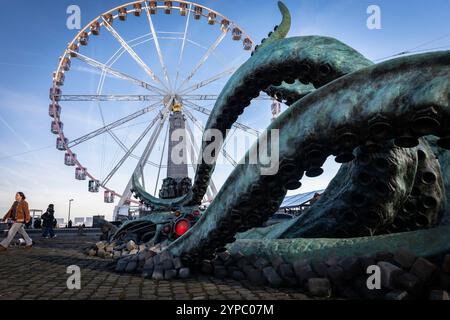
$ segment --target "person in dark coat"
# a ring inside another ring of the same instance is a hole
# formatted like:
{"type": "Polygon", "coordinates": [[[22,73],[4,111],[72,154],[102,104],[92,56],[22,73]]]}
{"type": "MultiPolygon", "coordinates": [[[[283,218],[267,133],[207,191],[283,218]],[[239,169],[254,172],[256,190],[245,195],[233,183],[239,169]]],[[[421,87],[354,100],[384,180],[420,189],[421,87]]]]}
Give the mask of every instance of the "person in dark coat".
{"type": "Polygon", "coordinates": [[[43,237],[47,239],[50,234],[50,238],[54,238],[56,236],[53,229],[54,221],[55,220],[54,215],[54,205],[50,204],[47,209],[45,213],[41,217],[43,221],[43,237]]]}

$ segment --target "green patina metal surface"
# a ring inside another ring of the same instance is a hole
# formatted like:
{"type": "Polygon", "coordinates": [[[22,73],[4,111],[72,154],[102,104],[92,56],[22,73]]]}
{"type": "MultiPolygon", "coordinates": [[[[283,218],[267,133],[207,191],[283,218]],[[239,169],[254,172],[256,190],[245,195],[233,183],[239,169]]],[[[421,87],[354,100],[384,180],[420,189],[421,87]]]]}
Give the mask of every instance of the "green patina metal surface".
{"type": "MultiPolygon", "coordinates": [[[[274,176],[261,175],[262,164],[239,164],[229,177],[205,213],[190,231],[169,245],[168,250],[176,256],[185,256],[191,260],[200,260],[233,241],[236,234],[261,226],[274,212],[276,212],[287,192],[288,187],[305,175],[316,176],[327,157],[334,156],[346,163],[326,190],[323,199],[306,216],[264,229],[258,229],[239,235],[239,240],[228,247],[232,252],[241,251],[246,254],[281,255],[290,261],[302,258],[323,259],[331,255],[343,256],[370,254],[382,250],[406,248],[420,256],[428,256],[449,250],[450,227],[436,227],[450,223],[448,202],[450,198],[450,164],[449,151],[450,126],[450,52],[439,52],[403,57],[375,65],[352,48],[333,38],[319,36],[285,38],[290,26],[290,15],[285,5],[279,4],[284,20],[278,29],[261,45],[251,58],[239,68],[227,83],[218,98],[204,129],[218,129],[225,134],[254,97],[265,90],[270,96],[282,95],[292,106],[272,122],[258,141],[247,153],[247,157],[255,151],[273,129],[279,130],[279,147],[280,170],[274,176]],[[388,170],[382,171],[370,177],[382,183],[377,185],[382,192],[389,191],[384,197],[381,192],[376,198],[369,187],[362,188],[361,172],[374,169],[375,172],[382,159],[386,160],[388,170]],[[427,217],[429,223],[423,226],[399,226],[399,219],[427,217]],[[371,234],[396,231],[396,234],[361,237],[367,228],[371,234]],[[416,227],[435,227],[434,229],[405,232],[416,227]],[[424,172],[433,177],[432,182],[422,180],[424,172]],[[420,209],[413,213],[408,205],[413,202],[420,209]],[[380,217],[373,225],[374,212],[380,217]],[[411,214],[405,218],[405,210],[411,214]],[[368,150],[375,146],[376,152],[368,150]],[[338,237],[342,239],[322,239],[338,237]]],[[[181,198],[165,201],[152,197],[135,181],[135,190],[140,198],[159,207],[176,205],[191,207],[201,203],[216,163],[208,164],[201,161],[197,169],[192,192],[181,198]]],[[[210,143],[204,136],[200,156],[210,143]]]]}
{"type": "Polygon", "coordinates": [[[450,251],[450,226],[445,226],[428,230],[369,237],[342,239],[265,239],[239,240],[235,243],[228,246],[229,251],[233,254],[240,252],[246,255],[254,254],[268,257],[281,256],[288,262],[292,263],[301,259],[324,261],[331,257],[340,258],[355,256],[359,256],[372,255],[378,252],[395,252],[398,250],[407,250],[420,257],[428,257],[450,251]]]}

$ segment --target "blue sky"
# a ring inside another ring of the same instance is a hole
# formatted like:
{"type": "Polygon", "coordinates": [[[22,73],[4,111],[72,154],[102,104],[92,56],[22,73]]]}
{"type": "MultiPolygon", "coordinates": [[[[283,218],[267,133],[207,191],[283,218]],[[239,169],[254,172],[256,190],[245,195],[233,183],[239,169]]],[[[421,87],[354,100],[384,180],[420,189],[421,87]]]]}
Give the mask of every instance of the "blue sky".
{"type": "MultiPolygon", "coordinates": [[[[48,115],[48,90],[51,85],[51,76],[66,45],[77,32],[66,28],[66,8],[73,3],[81,7],[83,26],[96,16],[122,3],[121,1],[27,1],[25,9],[18,9],[15,2],[2,2],[3,9],[9,13],[0,20],[2,30],[7,31],[0,55],[0,174],[0,214],[8,209],[17,190],[27,193],[31,208],[44,209],[48,203],[55,203],[57,217],[67,217],[68,200],[74,198],[72,216],[89,216],[103,214],[110,218],[114,206],[103,204],[102,194],[87,193],[87,183],[74,180],[74,169],[63,165],[63,154],[54,148],[55,136],[50,133],[50,119],[48,115]]],[[[386,1],[344,0],[286,0],[286,5],[290,8],[293,20],[290,36],[303,35],[324,35],[337,38],[353,47],[372,60],[377,60],[411,49],[450,48],[450,2],[446,0],[423,1],[392,0],[386,1]],[[366,10],[369,5],[379,5],[381,9],[382,30],[369,30],[366,26],[367,15],[366,10]]],[[[258,43],[281,20],[274,0],[210,0],[197,2],[224,14],[239,25],[258,43]]],[[[123,153],[110,137],[101,136],[75,149],[81,162],[99,179],[104,178],[123,153]]],[[[62,119],[65,125],[65,133],[72,139],[102,126],[98,103],[70,103],[62,104],[63,110],[62,119]]],[[[230,66],[244,62],[248,57],[248,52],[243,51],[240,44],[226,38],[215,55],[200,69],[192,83],[202,80],[230,66]]],[[[95,94],[100,75],[81,62],[74,61],[72,70],[66,75],[65,94],[95,94]]],[[[80,52],[105,63],[121,47],[106,30],[102,30],[100,37],[92,38],[90,45],[80,52]]],[[[270,102],[255,102],[238,121],[262,130],[270,123],[270,102]]],[[[219,35],[217,26],[211,27],[204,21],[191,21],[188,37],[207,49],[219,35]]],[[[127,42],[149,32],[146,16],[138,18],[130,17],[126,23],[115,21],[114,25],[127,42]]],[[[105,103],[100,104],[106,124],[146,106],[146,103],[105,103]]],[[[129,148],[156,113],[150,113],[115,132],[129,148]]],[[[181,42],[177,40],[160,40],[170,75],[176,73],[181,42]]],[[[186,21],[178,16],[158,14],[154,19],[156,31],[182,32],[186,21]]],[[[304,180],[302,190],[307,191],[324,188],[338,168],[330,159],[326,166],[326,173],[320,178],[304,180]]],[[[187,44],[180,74],[185,77],[206,51],[202,48],[187,44]]],[[[153,46],[149,42],[136,47],[136,51],[162,79],[162,72],[153,46]]],[[[139,94],[144,91],[107,76],[103,93],[139,94]]],[[[125,54],[113,67],[144,80],[146,74],[125,54]]],[[[111,181],[111,187],[120,193],[136,163],[130,159],[111,181]]],[[[215,176],[218,185],[222,184],[232,168],[224,165],[217,168],[215,176]]],[[[218,94],[226,79],[199,92],[218,94]]],[[[153,179],[157,172],[150,168],[146,172],[149,191],[155,189],[153,179]]],[[[152,160],[159,163],[163,139],[157,143],[152,160]]],[[[200,121],[205,122],[207,118],[194,112],[200,121]]],[[[210,109],[212,103],[200,103],[210,109]]],[[[141,146],[136,149],[136,154],[143,150],[141,146]]]]}

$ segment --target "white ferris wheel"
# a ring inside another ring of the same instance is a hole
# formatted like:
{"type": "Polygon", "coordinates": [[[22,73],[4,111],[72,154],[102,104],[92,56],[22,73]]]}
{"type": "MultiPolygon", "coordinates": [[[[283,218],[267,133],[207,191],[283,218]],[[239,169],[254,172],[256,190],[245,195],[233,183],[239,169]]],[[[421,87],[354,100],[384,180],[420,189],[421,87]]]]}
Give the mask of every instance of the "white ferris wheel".
{"type": "MultiPolygon", "coordinates": [[[[66,47],[53,76],[53,85],[50,91],[49,115],[52,119],[51,132],[57,136],[56,145],[57,149],[65,152],[64,164],[75,168],[75,180],[88,181],[88,192],[98,193],[103,190],[103,200],[107,203],[118,203],[116,208],[140,204],[131,193],[131,180],[133,173],[138,174],[143,184],[155,194],[167,169],[169,118],[173,112],[182,111],[188,139],[193,151],[189,156],[193,164],[198,156],[200,142],[194,138],[193,129],[203,131],[201,118],[206,119],[225,82],[231,75],[249,56],[254,47],[254,42],[242,27],[215,10],[196,3],[185,1],[134,1],[114,8],[99,15],[85,26],[66,47]]],[[[260,132],[243,123],[236,123],[234,129],[257,137],[260,132]]],[[[205,201],[211,201],[218,191],[211,181],[205,201]]],[[[236,160],[223,148],[222,155],[231,165],[236,166],[236,160]]],[[[269,96],[261,96],[257,99],[272,101],[269,96]]],[[[189,167],[191,176],[195,171],[195,164],[189,167]]]]}

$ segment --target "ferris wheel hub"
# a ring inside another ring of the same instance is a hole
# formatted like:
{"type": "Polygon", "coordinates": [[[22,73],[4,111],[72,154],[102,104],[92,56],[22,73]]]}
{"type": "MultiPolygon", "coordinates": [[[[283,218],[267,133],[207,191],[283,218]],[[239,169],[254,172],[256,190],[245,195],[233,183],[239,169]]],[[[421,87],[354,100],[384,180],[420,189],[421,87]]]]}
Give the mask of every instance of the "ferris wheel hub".
{"type": "Polygon", "coordinates": [[[175,112],[181,112],[183,108],[183,102],[182,98],[178,95],[174,94],[169,94],[171,95],[166,95],[164,98],[164,104],[170,111],[175,112]]]}

